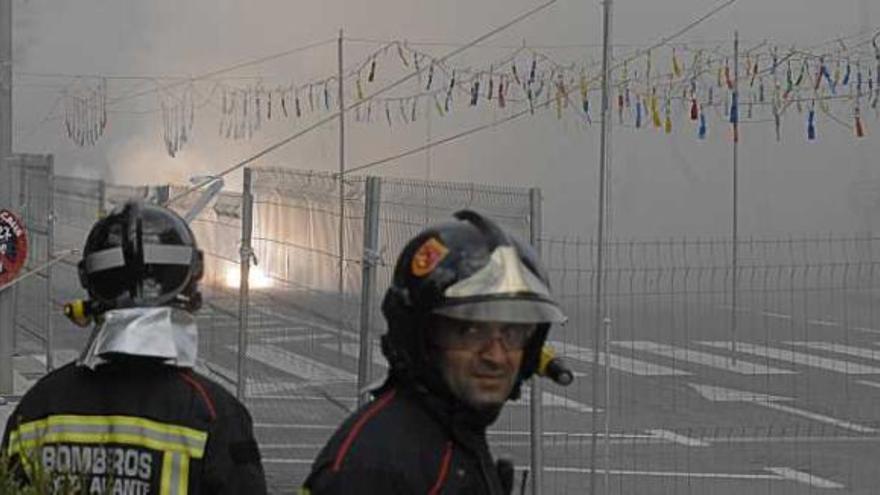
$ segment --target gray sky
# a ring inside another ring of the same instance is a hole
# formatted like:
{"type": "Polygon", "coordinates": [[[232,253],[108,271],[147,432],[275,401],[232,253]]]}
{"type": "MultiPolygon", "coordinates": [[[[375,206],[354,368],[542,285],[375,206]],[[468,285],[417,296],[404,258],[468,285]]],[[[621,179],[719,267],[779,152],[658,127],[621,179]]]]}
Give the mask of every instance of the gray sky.
{"type": "MultiPolygon", "coordinates": [[[[274,124],[247,141],[229,141],[218,137],[219,109],[210,104],[196,109],[194,137],[175,159],[166,155],[162,142],[159,102],[155,94],[119,105],[108,117],[108,129],[96,146],[77,147],[66,138],[59,115],[61,90],[75,91],[77,79],[24,77],[28,72],[121,75],[196,75],[247,60],[334,37],[341,26],[348,37],[465,42],[538,3],[525,0],[490,1],[332,0],[312,1],[142,0],[14,0],[15,20],[15,85],[15,151],[54,153],[60,172],[93,177],[106,173],[121,182],[179,181],[194,173],[221,170],[299,128],[274,124]]],[[[741,149],[741,227],[743,234],[778,234],[788,232],[852,232],[862,225],[850,198],[854,183],[876,176],[880,122],[872,111],[865,114],[869,137],[856,144],[849,129],[820,121],[818,142],[804,142],[804,117],[795,113],[785,122],[783,143],[775,143],[772,124],[744,127],[741,149]]],[[[546,225],[554,234],[590,236],[594,230],[598,124],[583,129],[572,117],[558,121],[552,111],[502,125],[455,143],[377,168],[374,173],[412,177],[539,186],[544,190],[546,225]]],[[[696,140],[694,128],[677,129],[671,136],[653,131],[614,129],[613,228],[621,236],[723,235],[729,231],[731,153],[724,131],[716,125],[705,142],[696,140]]],[[[880,22],[880,4],[872,0],[742,0],[683,36],[686,41],[731,39],[737,28],[746,47],[767,39],[779,44],[805,46],[856,33],[862,23],[875,30],[872,20],[880,22]]],[[[601,43],[601,2],[561,1],[487,42],[493,44],[563,45],[601,43]]],[[[616,0],[613,39],[621,45],[653,43],[721,3],[703,0],[616,0]]],[[[408,126],[350,125],[348,159],[351,167],[425,143],[430,131],[424,119],[408,126]]],[[[335,72],[335,44],[328,45],[241,70],[226,76],[261,77],[265,85],[296,83],[335,72]]],[[[336,169],[336,125],[330,125],[274,153],[261,163],[328,170],[336,169]]],[[[443,137],[503,115],[489,110],[431,118],[430,137],[443,137]]],[[[457,61],[463,65],[477,65],[507,53],[508,49],[483,47],[467,51],[457,61]]],[[[156,88],[157,81],[110,80],[107,87],[111,98],[130,90],[156,88]]],[[[552,50],[560,61],[599,60],[598,48],[552,50]]],[[[346,58],[354,62],[377,45],[347,43],[346,58]]],[[[422,49],[440,56],[450,48],[433,45],[422,49]]],[[[667,63],[668,52],[660,52],[657,63],[667,63]]],[[[256,79],[242,79],[229,84],[245,84],[256,79]]]]}

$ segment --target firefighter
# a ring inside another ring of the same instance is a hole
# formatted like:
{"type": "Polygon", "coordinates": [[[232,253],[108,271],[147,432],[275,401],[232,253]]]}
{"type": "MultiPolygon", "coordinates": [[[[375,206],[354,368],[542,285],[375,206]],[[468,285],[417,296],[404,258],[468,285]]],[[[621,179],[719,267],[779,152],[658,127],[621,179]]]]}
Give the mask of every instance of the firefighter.
{"type": "Polygon", "coordinates": [[[486,428],[496,420],[505,402],[519,398],[522,383],[534,373],[551,324],[566,320],[550,293],[546,274],[531,249],[505,233],[497,224],[475,212],[466,210],[455,213],[455,221],[427,228],[409,241],[397,260],[392,282],[381,305],[389,329],[382,339],[382,351],[390,365],[387,379],[374,393],[375,399],[351,415],[337,430],[316,459],[300,493],[319,495],[359,493],[396,494],[509,494],[512,483],[512,465],[494,461],[486,441],[486,428]]]}
{"type": "Polygon", "coordinates": [[[3,453],[9,455],[25,482],[40,474],[51,476],[54,485],[72,487],[75,493],[190,494],[266,494],[264,473],[250,415],[244,406],[218,384],[194,372],[198,339],[195,313],[202,301],[197,285],[202,275],[203,257],[187,224],[180,216],[166,208],[131,200],[94,224],[88,236],[78,268],[80,281],[90,299],[66,306],[67,315],[84,326],[92,319],[96,324],[79,359],[46,375],[25,394],[8,421],[2,440],[3,453]]]}

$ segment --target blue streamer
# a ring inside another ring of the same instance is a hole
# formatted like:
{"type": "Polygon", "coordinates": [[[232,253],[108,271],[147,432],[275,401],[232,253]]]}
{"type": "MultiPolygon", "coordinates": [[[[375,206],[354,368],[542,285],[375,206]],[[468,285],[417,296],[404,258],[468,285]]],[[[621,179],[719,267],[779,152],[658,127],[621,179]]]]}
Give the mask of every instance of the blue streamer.
{"type": "Polygon", "coordinates": [[[698,133],[698,137],[702,140],[706,138],[707,130],[707,126],[706,121],[705,114],[701,112],[700,117],[700,121],[698,133]]]}
{"type": "Polygon", "coordinates": [[[733,92],[732,97],[730,109],[729,120],[731,124],[737,124],[739,119],[738,110],[738,92],[733,92]]]}
{"type": "Polygon", "coordinates": [[[851,72],[851,67],[848,63],[846,69],[846,71],[841,85],[848,86],[849,84],[851,72]]]}
{"type": "Polygon", "coordinates": [[[821,74],[825,79],[831,90],[832,94],[836,94],[836,86],[826,66],[822,65],[820,69],[821,74]]]}
{"type": "Polygon", "coordinates": [[[640,99],[636,104],[636,128],[641,128],[642,120],[642,107],[640,99]]]}
{"type": "Polygon", "coordinates": [[[807,128],[808,140],[812,141],[816,139],[815,116],[815,110],[810,109],[808,116],[808,126],[807,128]]]}

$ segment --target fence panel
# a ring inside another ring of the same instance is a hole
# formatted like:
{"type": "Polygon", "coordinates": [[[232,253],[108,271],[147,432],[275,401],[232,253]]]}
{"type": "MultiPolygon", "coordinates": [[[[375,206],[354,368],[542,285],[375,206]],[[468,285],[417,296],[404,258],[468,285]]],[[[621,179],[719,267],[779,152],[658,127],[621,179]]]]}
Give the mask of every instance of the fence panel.
{"type": "MultiPolygon", "coordinates": [[[[42,266],[54,256],[53,235],[54,216],[52,188],[54,177],[52,155],[16,155],[8,159],[11,173],[12,199],[27,229],[28,241],[28,256],[25,270],[33,270],[42,266]]],[[[51,303],[52,271],[51,267],[24,279],[14,287],[14,348],[17,353],[38,353],[44,355],[47,371],[53,369],[53,325],[52,314],[56,310],[51,303]]]]}
{"type": "Polygon", "coordinates": [[[544,256],[555,291],[571,320],[554,338],[557,347],[582,377],[569,389],[548,389],[599,412],[576,415],[559,408],[545,409],[545,439],[545,493],[576,493],[593,483],[599,493],[739,493],[748,489],[766,493],[801,493],[822,488],[844,488],[857,493],[869,493],[880,478],[861,457],[862,448],[876,449],[880,439],[880,401],[874,389],[880,364],[875,296],[879,284],[876,263],[880,238],[866,237],[819,236],[798,238],[739,240],[736,278],[731,269],[732,242],[728,239],[673,239],[642,241],[613,240],[607,245],[603,295],[611,330],[607,338],[603,328],[595,329],[596,244],[590,239],[544,238],[544,256]],[[732,308],[733,290],[737,291],[737,308],[732,308]]]}

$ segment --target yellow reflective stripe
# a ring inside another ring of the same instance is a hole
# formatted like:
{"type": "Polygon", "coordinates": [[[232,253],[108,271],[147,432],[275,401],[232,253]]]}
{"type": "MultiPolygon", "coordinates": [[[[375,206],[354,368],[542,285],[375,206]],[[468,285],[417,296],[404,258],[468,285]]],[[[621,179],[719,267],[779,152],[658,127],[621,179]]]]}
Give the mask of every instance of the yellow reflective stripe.
{"type": "Polygon", "coordinates": [[[120,425],[138,427],[169,435],[183,436],[203,443],[207,438],[207,433],[202,431],[178,425],[167,424],[138,417],[116,415],[98,416],[72,415],[52,415],[45,419],[22,424],[18,429],[22,433],[34,431],[39,428],[54,424],[63,425],[95,425],[99,426],[120,425]]]}
{"type": "Polygon", "coordinates": [[[177,425],[169,425],[145,419],[126,416],[85,416],[59,415],[22,424],[10,433],[9,454],[20,452],[22,447],[33,447],[36,443],[67,440],[80,443],[117,441],[159,450],[172,450],[185,452],[192,457],[202,458],[207,440],[207,432],[197,430],[177,425]],[[131,431],[114,431],[127,429],[131,431]]]}
{"type": "Polygon", "coordinates": [[[179,483],[178,488],[178,495],[187,495],[188,491],[189,467],[189,456],[181,456],[180,461],[179,483]]]}
{"type": "Polygon", "coordinates": [[[163,457],[162,473],[160,485],[160,495],[170,495],[173,454],[170,452],[166,452],[163,457]]]}
{"type": "Polygon", "coordinates": [[[18,442],[20,446],[19,451],[33,449],[49,443],[80,443],[91,444],[114,443],[147,448],[161,451],[182,453],[195,458],[202,458],[204,449],[193,448],[182,444],[171,442],[165,442],[134,434],[108,433],[86,433],[60,432],[58,433],[49,433],[37,439],[18,442]]]}

